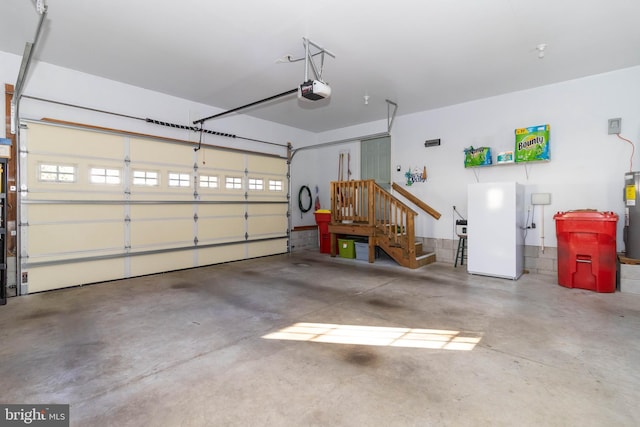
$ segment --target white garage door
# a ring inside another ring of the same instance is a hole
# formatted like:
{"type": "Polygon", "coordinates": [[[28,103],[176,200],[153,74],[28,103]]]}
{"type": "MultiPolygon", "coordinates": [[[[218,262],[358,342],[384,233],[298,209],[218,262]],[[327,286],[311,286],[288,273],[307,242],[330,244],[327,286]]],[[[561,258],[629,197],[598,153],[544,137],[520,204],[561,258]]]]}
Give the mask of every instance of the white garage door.
{"type": "Polygon", "coordinates": [[[286,158],[272,155],[203,146],[197,153],[191,144],[113,132],[107,132],[40,122],[28,122],[21,132],[20,155],[20,269],[23,293],[28,293],[282,253],[288,249],[288,187],[286,158]]]}

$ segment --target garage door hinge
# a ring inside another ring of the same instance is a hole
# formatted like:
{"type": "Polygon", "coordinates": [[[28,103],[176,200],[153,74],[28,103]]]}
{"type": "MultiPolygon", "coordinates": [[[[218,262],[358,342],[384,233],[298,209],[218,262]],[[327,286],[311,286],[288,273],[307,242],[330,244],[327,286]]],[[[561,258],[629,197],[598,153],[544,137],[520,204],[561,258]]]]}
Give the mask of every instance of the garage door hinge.
{"type": "Polygon", "coordinates": [[[248,198],[248,192],[245,192],[244,195],[245,200],[249,199],[248,198]]]}
{"type": "Polygon", "coordinates": [[[247,213],[246,211],[244,216],[246,221],[248,218],[248,212],[247,213]]]}
{"type": "Polygon", "coordinates": [[[127,216],[129,215],[125,216],[124,221],[127,222],[131,222],[131,220],[129,216],[127,216]]]}
{"type": "Polygon", "coordinates": [[[197,237],[198,236],[194,237],[194,245],[195,245],[197,246],[199,241],[197,237]]]}
{"type": "Polygon", "coordinates": [[[196,222],[198,221],[198,217],[197,212],[196,214],[194,214],[193,218],[195,223],[196,222]]]}
{"type": "Polygon", "coordinates": [[[286,216],[289,217],[291,216],[291,212],[289,211],[287,211],[286,216]]]}
{"type": "Polygon", "coordinates": [[[197,162],[196,164],[195,162],[193,168],[197,173],[198,167],[197,162]]]}
{"type": "Polygon", "coordinates": [[[127,252],[131,250],[131,246],[130,244],[126,244],[124,247],[125,251],[127,251],[127,252]]]}
{"type": "Polygon", "coordinates": [[[131,160],[130,160],[129,156],[125,156],[124,161],[127,166],[130,164],[131,160]]]}
{"type": "Polygon", "coordinates": [[[245,240],[248,240],[249,235],[247,234],[249,233],[245,232],[245,240]]]}
{"type": "Polygon", "coordinates": [[[197,191],[194,191],[193,195],[195,200],[197,200],[199,197],[199,195],[197,191]]]}
{"type": "Polygon", "coordinates": [[[249,169],[245,168],[244,173],[246,175],[248,175],[248,170],[249,169]]]}

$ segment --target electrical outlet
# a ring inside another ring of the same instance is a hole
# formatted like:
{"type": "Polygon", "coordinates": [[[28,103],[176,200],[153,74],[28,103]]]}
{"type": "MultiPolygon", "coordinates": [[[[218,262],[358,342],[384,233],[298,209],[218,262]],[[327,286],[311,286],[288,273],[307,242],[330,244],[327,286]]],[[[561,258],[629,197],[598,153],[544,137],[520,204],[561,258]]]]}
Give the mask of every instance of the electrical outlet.
{"type": "Polygon", "coordinates": [[[608,120],[608,134],[620,134],[621,132],[621,118],[613,118],[608,120]]]}

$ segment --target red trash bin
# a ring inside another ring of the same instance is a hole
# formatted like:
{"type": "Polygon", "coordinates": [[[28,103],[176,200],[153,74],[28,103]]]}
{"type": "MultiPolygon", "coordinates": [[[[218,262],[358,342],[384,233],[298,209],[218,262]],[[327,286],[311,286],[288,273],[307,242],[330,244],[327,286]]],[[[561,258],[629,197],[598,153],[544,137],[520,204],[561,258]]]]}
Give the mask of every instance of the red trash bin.
{"type": "Polygon", "coordinates": [[[331,222],[331,212],[328,210],[318,210],[314,213],[319,232],[319,244],[321,253],[331,253],[330,234],[328,230],[329,223],[331,222]]]}
{"type": "Polygon", "coordinates": [[[615,292],[616,286],[616,227],[618,215],[612,212],[600,212],[593,210],[576,210],[578,211],[559,212],[554,216],[558,246],[558,282],[561,286],[584,289],[600,292],[615,292]]]}

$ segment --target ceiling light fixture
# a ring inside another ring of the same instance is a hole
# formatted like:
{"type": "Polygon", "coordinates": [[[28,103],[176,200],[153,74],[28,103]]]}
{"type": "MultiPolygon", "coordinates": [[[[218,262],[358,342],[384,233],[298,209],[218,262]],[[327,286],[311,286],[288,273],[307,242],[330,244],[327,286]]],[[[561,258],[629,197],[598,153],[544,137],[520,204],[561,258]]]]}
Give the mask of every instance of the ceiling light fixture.
{"type": "Polygon", "coordinates": [[[538,52],[538,57],[539,59],[543,59],[545,55],[545,50],[547,46],[547,44],[543,43],[536,45],[536,49],[538,52]]]}

